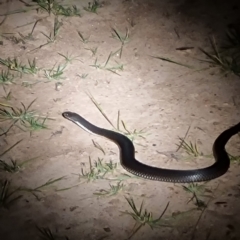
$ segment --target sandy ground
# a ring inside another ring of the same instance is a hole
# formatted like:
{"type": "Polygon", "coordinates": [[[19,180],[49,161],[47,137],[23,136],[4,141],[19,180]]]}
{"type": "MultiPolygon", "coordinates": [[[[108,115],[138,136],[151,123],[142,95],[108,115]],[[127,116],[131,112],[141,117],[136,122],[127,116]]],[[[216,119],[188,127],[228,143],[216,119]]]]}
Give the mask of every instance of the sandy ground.
{"type": "MultiPolygon", "coordinates": [[[[209,66],[197,60],[205,58],[198,48],[210,49],[209,36],[213,35],[221,44],[227,25],[236,23],[240,15],[240,4],[236,1],[184,1],[106,0],[98,10],[98,15],[82,10],[89,1],[68,1],[81,9],[81,17],[58,17],[63,24],[55,42],[34,50],[45,43],[46,39],[41,32],[48,34],[53,28],[54,17],[44,12],[29,11],[8,16],[0,27],[3,43],[0,47],[1,59],[17,57],[24,63],[35,58],[39,68],[50,69],[56,64],[63,64],[64,58],[57,53],[79,57],[64,69],[64,79],[47,81],[42,71],[37,75],[24,74],[16,79],[16,84],[5,88],[13,93],[10,103],[2,99],[0,103],[7,103],[20,108],[22,102],[26,107],[36,98],[32,108],[42,115],[55,118],[46,122],[50,129],[29,133],[13,127],[6,136],[1,136],[1,153],[19,140],[24,140],[5,155],[4,160],[9,162],[11,158],[20,161],[39,156],[16,173],[1,172],[1,179],[11,180],[11,186],[32,189],[42,185],[51,179],[65,178],[35,193],[37,197],[26,190],[19,193],[22,197],[13,203],[9,209],[0,208],[0,239],[5,240],[32,239],[40,239],[41,233],[36,227],[50,229],[54,235],[63,236],[55,239],[69,239],[73,240],[127,239],[132,233],[135,222],[132,216],[121,214],[126,211],[132,211],[125,197],[132,197],[137,207],[144,201],[144,209],[153,214],[153,218],[158,218],[169,203],[161,222],[164,226],[152,229],[146,224],[131,239],[218,239],[240,239],[239,168],[237,163],[232,163],[228,172],[220,178],[211,181],[204,185],[206,192],[198,198],[207,204],[206,208],[197,208],[191,193],[185,191],[181,184],[166,183],[134,178],[123,179],[124,190],[112,196],[100,196],[93,194],[107,189],[118,182],[109,180],[128,173],[119,165],[116,172],[107,175],[107,179],[98,179],[89,182],[79,177],[82,167],[86,173],[89,169],[89,156],[93,162],[102,159],[103,163],[119,163],[118,148],[108,140],[88,134],[62,117],[61,113],[67,110],[77,112],[96,125],[109,129],[113,128],[101,114],[85,92],[91,93],[111,121],[116,125],[118,113],[130,131],[145,129],[145,139],[135,136],[136,158],[147,164],[165,168],[188,169],[198,168],[210,165],[215,160],[206,156],[196,158],[190,157],[182,150],[176,152],[179,137],[184,137],[187,131],[186,141],[196,142],[200,150],[205,155],[211,154],[212,145],[215,139],[222,131],[239,122],[240,90],[239,78],[231,74],[226,77],[216,68],[195,71],[209,66]],[[122,57],[117,53],[110,59],[108,66],[113,67],[123,63],[123,71],[113,72],[92,67],[96,59],[99,64],[103,65],[111,52],[115,52],[122,46],[119,41],[111,37],[113,26],[123,33],[129,28],[129,41],[124,45],[122,57]],[[34,39],[16,43],[10,37],[14,33],[19,38],[18,32],[24,35],[30,34],[34,21],[41,19],[34,30],[33,35],[34,39]],[[195,67],[191,69],[154,58],[150,56],[165,57],[195,67]],[[82,43],[77,31],[90,38],[88,43],[82,43]],[[92,139],[102,147],[104,153],[94,146],[92,139]],[[194,47],[184,51],[175,50],[181,47],[194,47]],[[36,84],[26,87],[22,86],[23,82],[36,84]],[[98,48],[95,56],[88,50],[98,48]],[[87,78],[80,78],[81,74],[88,74],[87,78]]],[[[23,3],[18,1],[0,1],[0,14],[26,8],[23,3]]],[[[229,142],[226,149],[233,155],[240,155],[240,138],[237,134],[229,142]]],[[[1,87],[0,92],[1,96],[7,95],[1,87]]],[[[9,125],[4,122],[0,126],[4,128],[9,125]]]]}

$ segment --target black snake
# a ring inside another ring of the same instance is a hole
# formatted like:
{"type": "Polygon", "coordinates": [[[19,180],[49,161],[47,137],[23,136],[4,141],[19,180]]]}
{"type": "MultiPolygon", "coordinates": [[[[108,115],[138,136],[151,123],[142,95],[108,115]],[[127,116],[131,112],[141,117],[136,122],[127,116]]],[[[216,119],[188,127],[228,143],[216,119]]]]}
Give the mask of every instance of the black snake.
{"type": "Polygon", "coordinates": [[[105,137],[113,142],[118,145],[120,152],[120,161],[122,166],[129,172],[140,177],[158,181],[171,182],[181,183],[194,182],[206,181],[217,178],[226,173],[230,165],[230,160],[228,155],[225,149],[226,144],[232,136],[240,132],[240,122],[236,125],[226,130],[219,135],[215,141],[213,145],[213,154],[215,159],[215,163],[208,167],[200,169],[188,170],[184,170],[166,169],[149,166],[142,163],[135,159],[135,149],[133,143],[125,136],[119,133],[101,128],[98,127],[92,124],[79,115],[75,113],[71,112],[63,112],[63,117],[71,121],[89,133],[94,134],[105,137]]]}

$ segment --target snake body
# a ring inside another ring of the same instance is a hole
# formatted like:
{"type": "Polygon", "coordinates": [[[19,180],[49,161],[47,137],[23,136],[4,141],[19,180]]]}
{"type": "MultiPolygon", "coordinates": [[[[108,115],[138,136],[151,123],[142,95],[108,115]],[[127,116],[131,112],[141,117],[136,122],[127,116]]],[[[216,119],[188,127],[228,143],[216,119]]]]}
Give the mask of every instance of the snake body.
{"type": "Polygon", "coordinates": [[[230,160],[228,155],[225,149],[226,144],[232,136],[240,132],[240,122],[236,125],[226,130],[219,135],[215,141],[213,145],[213,155],[215,159],[215,163],[208,167],[199,169],[188,170],[184,170],[166,169],[149,166],[142,163],[135,159],[135,149],[133,143],[125,136],[119,133],[98,127],[92,124],[82,117],[76,113],[72,112],[63,112],[63,117],[71,121],[89,133],[97,135],[102,136],[112,141],[118,145],[120,153],[120,161],[123,168],[129,172],[140,177],[152,180],[167,182],[185,183],[192,182],[197,182],[206,181],[217,178],[226,173],[230,165],[230,160]]]}

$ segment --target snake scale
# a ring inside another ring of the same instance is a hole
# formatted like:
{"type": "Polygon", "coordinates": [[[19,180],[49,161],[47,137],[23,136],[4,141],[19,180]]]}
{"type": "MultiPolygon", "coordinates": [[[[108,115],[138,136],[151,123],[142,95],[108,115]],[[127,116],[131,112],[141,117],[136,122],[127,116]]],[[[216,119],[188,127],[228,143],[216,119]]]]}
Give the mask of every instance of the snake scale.
{"type": "Polygon", "coordinates": [[[65,112],[62,114],[64,118],[69,120],[76,124],[87,132],[104,137],[118,145],[120,153],[120,162],[124,169],[131,173],[140,177],[152,180],[167,182],[184,183],[193,182],[197,182],[206,181],[217,178],[226,173],[230,165],[230,160],[228,154],[225,149],[226,144],[232,136],[240,132],[240,122],[234,126],[224,131],[218,136],[213,145],[213,155],[215,159],[215,163],[208,167],[199,169],[187,170],[180,170],[159,168],[146,165],[142,163],[135,159],[135,149],[133,143],[125,136],[119,133],[98,127],[92,124],[82,117],[76,113],[72,112],[65,112]]]}

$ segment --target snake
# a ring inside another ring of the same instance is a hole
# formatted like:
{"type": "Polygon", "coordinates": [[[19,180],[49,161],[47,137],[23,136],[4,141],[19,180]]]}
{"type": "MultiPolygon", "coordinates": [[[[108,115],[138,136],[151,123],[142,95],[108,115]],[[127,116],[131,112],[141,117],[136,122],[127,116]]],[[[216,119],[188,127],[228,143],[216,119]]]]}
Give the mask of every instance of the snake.
{"type": "Polygon", "coordinates": [[[94,125],[75,112],[66,111],[61,114],[66,119],[74,123],[84,130],[92,134],[104,137],[113,142],[118,146],[119,150],[120,162],[123,168],[130,173],[139,177],[151,180],[159,181],[164,182],[183,183],[187,183],[207,181],[217,178],[225,174],[228,170],[230,166],[230,159],[228,154],[225,149],[225,146],[232,136],[240,132],[240,122],[237,124],[222,132],[215,140],[212,148],[215,161],[213,164],[207,167],[199,169],[185,170],[169,169],[154,167],[143,163],[135,159],[135,150],[134,146],[132,142],[129,138],[124,135],[117,132],[98,127],[94,125]]]}

